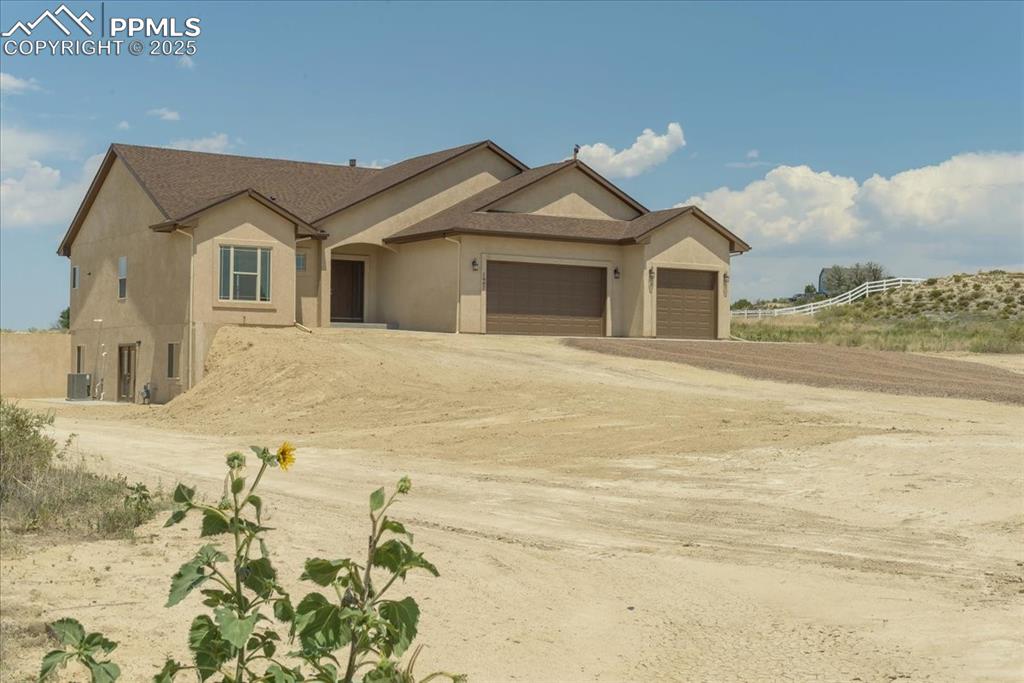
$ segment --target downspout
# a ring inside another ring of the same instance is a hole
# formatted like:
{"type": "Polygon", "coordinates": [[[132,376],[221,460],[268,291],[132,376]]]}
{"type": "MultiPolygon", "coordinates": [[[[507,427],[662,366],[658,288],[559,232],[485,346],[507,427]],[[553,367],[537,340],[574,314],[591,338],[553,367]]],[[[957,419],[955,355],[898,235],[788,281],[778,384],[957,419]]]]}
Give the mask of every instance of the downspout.
{"type": "Polygon", "coordinates": [[[461,239],[457,240],[448,236],[444,236],[445,240],[456,244],[458,249],[457,260],[457,266],[456,270],[457,276],[456,307],[456,318],[455,333],[458,334],[461,332],[461,276],[462,254],[462,244],[461,239]]]}
{"type": "Polygon", "coordinates": [[[173,232],[187,236],[190,240],[189,296],[188,303],[188,372],[187,385],[186,389],[192,389],[194,374],[193,375],[194,342],[195,336],[194,332],[193,309],[194,271],[194,234],[178,228],[173,232]]]}

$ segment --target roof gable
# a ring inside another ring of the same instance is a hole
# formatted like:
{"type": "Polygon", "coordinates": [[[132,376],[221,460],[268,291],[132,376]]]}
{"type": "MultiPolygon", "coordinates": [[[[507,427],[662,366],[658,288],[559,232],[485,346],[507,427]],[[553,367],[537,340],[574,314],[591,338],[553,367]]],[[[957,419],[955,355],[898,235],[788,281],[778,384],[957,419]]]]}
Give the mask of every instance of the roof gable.
{"type": "Polygon", "coordinates": [[[556,165],[554,171],[486,206],[483,210],[558,216],[576,218],[628,220],[647,213],[646,208],[588,166],[577,160],[569,160],[556,165]]]}

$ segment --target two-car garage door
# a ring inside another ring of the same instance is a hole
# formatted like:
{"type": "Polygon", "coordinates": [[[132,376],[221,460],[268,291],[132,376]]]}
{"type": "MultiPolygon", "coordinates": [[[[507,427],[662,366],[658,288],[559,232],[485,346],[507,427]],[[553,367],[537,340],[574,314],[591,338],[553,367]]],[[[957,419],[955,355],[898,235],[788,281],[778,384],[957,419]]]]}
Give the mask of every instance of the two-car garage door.
{"type": "Polygon", "coordinates": [[[717,335],[717,272],[659,268],[657,274],[656,332],[658,337],[701,339],[715,339],[717,335]]]}
{"type": "Polygon", "coordinates": [[[540,263],[487,261],[486,326],[487,333],[574,336],[604,336],[605,330],[606,269],[601,267],[575,266],[540,263]]]}

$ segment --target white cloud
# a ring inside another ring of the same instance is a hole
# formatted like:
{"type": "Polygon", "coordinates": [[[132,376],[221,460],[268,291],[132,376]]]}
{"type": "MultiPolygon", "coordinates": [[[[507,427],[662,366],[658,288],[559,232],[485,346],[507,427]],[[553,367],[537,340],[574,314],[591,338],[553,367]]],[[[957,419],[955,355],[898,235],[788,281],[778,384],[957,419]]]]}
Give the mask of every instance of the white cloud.
{"type": "Polygon", "coordinates": [[[116,128],[119,130],[129,130],[131,127],[128,121],[122,120],[117,124],[116,128]]]}
{"type": "Polygon", "coordinates": [[[62,154],[66,156],[69,151],[73,151],[77,144],[63,136],[55,134],[34,131],[13,127],[0,127],[0,172],[8,172],[28,166],[32,160],[49,157],[62,154]]]}
{"type": "Polygon", "coordinates": [[[5,95],[10,95],[23,94],[27,92],[43,90],[35,78],[23,79],[4,72],[0,72],[0,94],[5,95]]]}
{"type": "Polygon", "coordinates": [[[163,107],[147,110],[148,115],[156,117],[164,121],[179,121],[181,117],[179,112],[163,107]]]}
{"type": "Polygon", "coordinates": [[[755,250],[737,261],[737,288],[733,296],[763,297],[789,293],[816,276],[818,268],[836,263],[870,260],[880,261],[897,275],[925,276],[995,267],[1011,262],[1024,263],[1024,153],[962,153],[940,163],[884,177],[876,174],[862,183],[853,178],[800,166],[779,166],[738,191],[723,187],[683,202],[698,205],[750,243],[755,250]]]}
{"type": "Polygon", "coordinates": [[[747,152],[746,157],[748,159],[758,159],[760,155],[760,151],[756,149],[752,149],[747,152]]]}
{"type": "Polygon", "coordinates": [[[69,223],[80,203],[104,155],[99,154],[91,157],[85,162],[78,177],[72,180],[66,180],[60,171],[34,160],[25,165],[17,176],[6,177],[0,183],[0,229],[44,227],[69,223]]]}
{"type": "Polygon", "coordinates": [[[754,168],[773,165],[772,163],[760,159],[760,153],[758,149],[752,149],[747,151],[744,161],[727,162],[724,166],[731,168],[754,168]]]}
{"type": "Polygon", "coordinates": [[[173,148],[192,151],[222,153],[230,150],[233,146],[227,133],[214,133],[207,137],[190,139],[180,139],[174,140],[169,144],[173,148]]]}
{"type": "Polygon", "coordinates": [[[633,177],[665,161],[676,151],[686,145],[682,128],[678,122],[669,123],[665,134],[659,135],[649,128],[644,130],[631,147],[619,151],[603,142],[580,146],[579,157],[599,172],[611,178],[633,177]]]}
{"type": "Polygon", "coordinates": [[[178,65],[183,68],[191,70],[195,68],[196,64],[194,60],[189,56],[185,55],[180,57],[177,61],[178,65]]]}

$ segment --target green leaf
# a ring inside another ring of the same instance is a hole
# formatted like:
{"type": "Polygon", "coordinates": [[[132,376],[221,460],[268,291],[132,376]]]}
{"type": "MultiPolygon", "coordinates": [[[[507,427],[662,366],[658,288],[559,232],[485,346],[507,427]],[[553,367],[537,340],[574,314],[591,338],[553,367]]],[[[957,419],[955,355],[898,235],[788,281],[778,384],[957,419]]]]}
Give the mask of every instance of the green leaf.
{"type": "Polygon", "coordinates": [[[254,446],[250,446],[251,450],[265,463],[271,466],[277,466],[277,461],[276,456],[265,447],[254,446]]]}
{"type": "Polygon", "coordinates": [[[276,580],[277,575],[269,559],[265,557],[250,562],[246,564],[247,572],[243,584],[262,598],[266,598],[270,596],[277,585],[276,580]]]}
{"type": "Polygon", "coordinates": [[[231,486],[231,490],[233,494],[237,494],[241,492],[244,488],[245,484],[245,477],[237,477],[232,480],[231,486]]]}
{"type": "Polygon", "coordinates": [[[162,669],[154,676],[153,683],[172,683],[176,675],[185,668],[183,665],[172,659],[167,659],[162,669]]]}
{"type": "Polygon", "coordinates": [[[61,650],[53,650],[46,654],[42,660],[41,670],[39,676],[39,681],[44,681],[54,674],[57,669],[63,668],[66,664],[75,654],[61,650]]]}
{"type": "Polygon", "coordinates": [[[434,565],[423,558],[422,554],[415,552],[406,542],[396,539],[390,539],[376,548],[373,559],[373,565],[386,569],[404,579],[409,569],[420,568],[427,571],[436,577],[439,573],[434,565]]]}
{"type": "Polygon", "coordinates": [[[304,648],[335,650],[349,643],[351,639],[351,627],[343,618],[342,609],[328,601],[321,593],[310,593],[302,599],[296,609],[296,631],[304,648]]]}
{"type": "Polygon", "coordinates": [[[117,647],[117,643],[108,639],[100,633],[94,632],[87,635],[82,641],[81,649],[88,652],[94,656],[100,651],[108,654],[117,647]]]}
{"type": "Polygon", "coordinates": [[[400,601],[382,601],[379,607],[379,613],[394,629],[386,640],[386,645],[382,650],[382,654],[398,658],[407,650],[417,633],[417,626],[420,612],[417,604],[412,597],[407,597],[400,601]]]}
{"type": "Polygon", "coordinates": [[[85,638],[85,631],[81,623],[74,619],[70,618],[64,618],[49,624],[49,629],[57,641],[63,645],[75,647],[77,649],[85,638]]]}
{"type": "Polygon", "coordinates": [[[193,559],[183,565],[172,577],[168,600],[165,606],[170,607],[182,601],[189,593],[207,580],[212,573],[208,574],[203,570],[207,566],[211,566],[219,561],[225,561],[229,558],[212,545],[207,545],[202,547],[193,559]]]}
{"type": "Polygon", "coordinates": [[[227,642],[221,638],[219,629],[207,615],[200,615],[193,620],[189,633],[189,647],[193,652],[194,660],[200,679],[204,681],[217,673],[221,665],[236,654],[236,650],[227,642]]]}
{"type": "Polygon", "coordinates": [[[120,677],[120,670],[117,664],[107,661],[97,662],[90,659],[85,662],[90,671],[92,683],[112,683],[120,677]]]}
{"type": "Polygon", "coordinates": [[[378,510],[383,507],[385,500],[385,493],[384,488],[379,488],[379,489],[370,494],[370,508],[371,512],[378,510]]]}
{"type": "Polygon", "coordinates": [[[292,669],[286,669],[277,664],[272,664],[266,671],[266,677],[273,683],[297,683],[295,682],[306,680],[298,668],[292,669]]]}
{"type": "Polygon", "coordinates": [[[342,569],[346,569],[353,564],[350,559],[328,560],[320,558],[311,558],[306,560],[305,569],[299,580],[310,580],[321,586],[329,586],[334,582],[338,574],[342,569]]]}
{"type": "Polygon", "coordinates": [[[406,530],[403,524],[389,518],[385,518],[382,523],[382,530],[408,537],[409,541],[412,542],[413,538],[412,534],[406,530]]]}
{"type": "Polygon", "coordinates": [[[295,612],[290,600],[289,596],[285,595],[285,596],[275,601],[274,600],[273,610],[275,618],[283,622],[291,622],[295,617],[295,612]]]}
{"type": "Polygon", "coordinates": [[[231,609],[221,607],[214,611],[222,638],[237,648],[243,647],[253,630],[259,615],[255,613],[240,619],[237,614],[231,609]]]}
{"type": "Polygon", "coordinates": [[[227,532],[230,527],[227,518],[219,511],[211,509],[203,509],[203,518],[200,536],[203,537],[222,534],[227,532]]]}
{"type": "Polygon", "coordinates": [[[261,520],[262,504],[262,500],[259,496],[255,495],[249,495],[244,503],[254,506],[256,518],[258,524],[261,520]]]}
{"type": "Polygon", "coordinates": [[[187,514],[187,509],[178,509],[173,512],[167,520],[163,526],[166,528],[174,525],[181,522],[186,518],[187,514]]]}
{"type": "Polygon", "coordinates": [[[179,482],[174,491],[172,497],[173,502],[180,504],[192,505],[195,493],[195,489],[179,482]]]}

